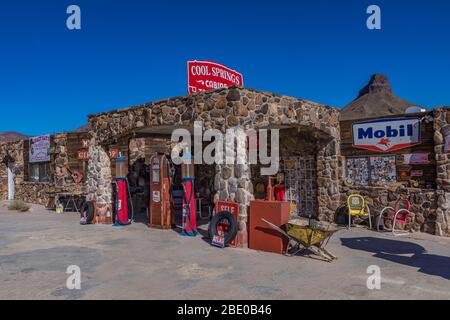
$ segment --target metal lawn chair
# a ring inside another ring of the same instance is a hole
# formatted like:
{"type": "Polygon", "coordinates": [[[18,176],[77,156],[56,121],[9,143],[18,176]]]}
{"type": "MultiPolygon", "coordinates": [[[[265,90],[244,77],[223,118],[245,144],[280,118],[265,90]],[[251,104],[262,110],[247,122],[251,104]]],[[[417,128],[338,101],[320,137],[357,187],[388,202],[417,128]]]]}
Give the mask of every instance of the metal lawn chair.
{"type": "Polygon", "coordinates": [[[372,228],[372,221],[369,206],[366,205],[364,197],[358,194],[353,194],[347,197],[347,203],[349,218],[349,223],[348,228],[350,231],[351,227],[352,217],[359,217],[363,219],[368,219],[369,227],[371,230],[372,228]]]}
{"type": "Polygon", "coordinates": [[[377,231],[381,232],[380,231],[380,227],[381,219],[383,219],[383,227],[385,227],[385,221],[392,221],[392,229],[387,229],[387,231],[391,231],[395,237],[396,236],[406,235],[410,232],[404,231],[396,231],[395,227],[398,222],[404,225],[408,222],[409,217],[414,217],[414,215],[411,211],[411,204],[409,200],[400,198],[396,203],[395,208],[391,207],[386,207],[383,209],[378,217],[377,226],[377,231]]]}

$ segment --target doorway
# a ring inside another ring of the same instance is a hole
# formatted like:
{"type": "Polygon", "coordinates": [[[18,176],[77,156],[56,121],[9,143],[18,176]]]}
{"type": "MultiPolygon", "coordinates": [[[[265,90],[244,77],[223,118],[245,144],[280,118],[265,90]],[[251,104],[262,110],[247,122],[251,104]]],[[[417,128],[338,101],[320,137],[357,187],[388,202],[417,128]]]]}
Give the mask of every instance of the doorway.
{"type": "Polygon", "coordinates": [[[7,165],[8,171],[8,200],[14,200],[15,196],[15,192],[14,171],[14,162],[10,161],[9,160],[7,165]]]}

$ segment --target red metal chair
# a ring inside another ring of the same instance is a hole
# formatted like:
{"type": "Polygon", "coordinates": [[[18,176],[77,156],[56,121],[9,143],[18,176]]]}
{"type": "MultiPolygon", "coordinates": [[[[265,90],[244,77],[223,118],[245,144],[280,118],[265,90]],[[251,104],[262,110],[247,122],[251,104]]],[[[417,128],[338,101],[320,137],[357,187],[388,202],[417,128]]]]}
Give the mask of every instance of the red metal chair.
{"type": "Polygon", "coordinates": [[[414,218],[414,214],[411,211],[411,204],[409,199],[400,197],[395,206],[395,208],[387,207],[383,209],[378,217],[377,226],[377,230],[380,231],[380,223],[383,218],[383,226],[385,226],[385,221],[392,221],[392,229],[387,231],[392,231],[393,235],[396,236],[405,235],[409,232],[396,232],[395,227],[397,222],[406,225],[410,217],[414,218]]]}

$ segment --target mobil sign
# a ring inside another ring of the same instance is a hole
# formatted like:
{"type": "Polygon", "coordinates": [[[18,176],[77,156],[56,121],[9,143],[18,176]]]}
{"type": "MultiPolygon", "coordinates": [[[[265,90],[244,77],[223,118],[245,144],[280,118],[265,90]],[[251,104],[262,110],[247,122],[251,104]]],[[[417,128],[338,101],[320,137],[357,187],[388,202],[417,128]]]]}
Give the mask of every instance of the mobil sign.
{"type": "Polygon", "coordinates": [[[353,123],[352,131],[353,141],[353,146],[357,148],[386,153],[420,144],[421,142],[421,121],[417,118],[400,118],[396,119],[387,119],[353,123]]]}
{"type": "Polygon", "coordinates": [[[188,69],[188,90],[189,94],[205,91],[210,91],[222,88],[234,86],[243,86],[243,76],[238,72],[228,68],[225,66],[214,62],[206,61],[188,61],[187,65],[188,69]]]}

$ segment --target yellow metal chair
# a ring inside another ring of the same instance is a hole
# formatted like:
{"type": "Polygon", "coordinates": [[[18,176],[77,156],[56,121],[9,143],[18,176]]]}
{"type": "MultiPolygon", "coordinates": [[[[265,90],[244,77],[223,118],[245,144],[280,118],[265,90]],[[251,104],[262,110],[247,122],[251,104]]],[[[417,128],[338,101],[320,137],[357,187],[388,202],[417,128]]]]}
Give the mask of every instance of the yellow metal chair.
{"type": "Polygon", "coordinates": [[[359,217],[364,219],[368,219],[370,229],[372,229],[372,221],[370,212],[370,208],[366,205],[364,197],[358,194],[353,194],[347,197],[347,204],[349,216],[349,224],[348,229],[350,230],[351,229],[351,225],[352,217],[359,217]]]}

